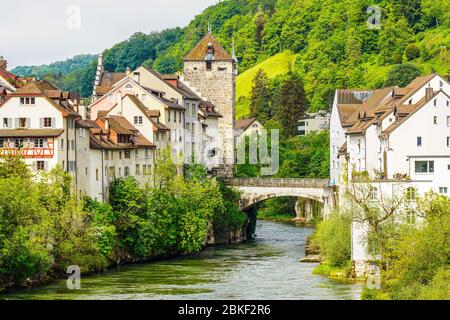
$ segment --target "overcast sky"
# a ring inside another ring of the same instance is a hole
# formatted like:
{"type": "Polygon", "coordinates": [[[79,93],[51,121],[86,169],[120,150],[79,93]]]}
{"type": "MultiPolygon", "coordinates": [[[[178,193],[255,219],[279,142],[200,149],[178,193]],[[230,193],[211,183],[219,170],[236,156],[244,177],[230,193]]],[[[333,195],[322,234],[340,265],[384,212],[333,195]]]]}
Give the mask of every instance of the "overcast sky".
{"type": "Polygon", "coordinates": [[[209,6],[218,2],[218,0],[33,0],[13,0],[2,6],[2,15],[0,19],[0,29],[3,34],[0,47],[0,52],[8,61],[8,68],[12,69],[19,65],[39,65],[61,60],[83,53],[96,54],[118,42],[126,39],[135,32],[141,31],[147,33],[177,26],[186,26],[193,17],[209,6]]]}

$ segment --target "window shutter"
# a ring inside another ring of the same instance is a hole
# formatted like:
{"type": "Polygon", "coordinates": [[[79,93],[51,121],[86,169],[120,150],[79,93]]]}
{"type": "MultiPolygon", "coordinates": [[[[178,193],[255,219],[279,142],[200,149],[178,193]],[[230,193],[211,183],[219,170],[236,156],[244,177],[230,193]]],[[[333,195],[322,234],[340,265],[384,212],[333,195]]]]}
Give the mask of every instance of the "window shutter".
{"type": "Polygon", "coordinates": [[[11,128],[9,129],[13,128],[13,118],[8,118],[8,128],[11,128]]]}
{"type": "Polygon", "coordinates": [[[42,118],[40,118],[40,128],[43,128],[44,126],[44,119],[42,118]]]}
{"type": "Polygon", "coordinates": [[[56,125],[55,121],[56,123],[56,119],[55,118],[51,118],[51,127],[53,128],[57,127],[54,125],[56,125]]]}
{"type": "Polygon", "coordinates": [[[48,161],[44,161],[44,170],[47,171],[49,170],[49,162],[48,161]]]}
{"type": "Polygon", "coordinates": [[[48,147],[48,139],[43,139],[43,147],[47,149],[48,147]]]}
{"type": "Polygon", "coordinates": [[[26,126],[27,128],[31,128],[31,119],[30,118],[26,118],[26,126]]]}
{"type": "Polygon", "coordinates": [[[15,118],[15,124],[14,128],[19,128],[19,118],[15,118]]]}

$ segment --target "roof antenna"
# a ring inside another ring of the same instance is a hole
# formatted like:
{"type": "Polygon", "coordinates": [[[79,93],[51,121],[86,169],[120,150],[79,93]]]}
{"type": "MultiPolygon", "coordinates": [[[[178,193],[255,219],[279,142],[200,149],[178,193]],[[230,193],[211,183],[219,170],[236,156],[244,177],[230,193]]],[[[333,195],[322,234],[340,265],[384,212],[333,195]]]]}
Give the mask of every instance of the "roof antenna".
{"type": "Polygon", "coordinates": [[[235,41],[233,36],[232,43],[232,57],[235,62],[238,63],[238,59],[235,52],[235,41]]]}

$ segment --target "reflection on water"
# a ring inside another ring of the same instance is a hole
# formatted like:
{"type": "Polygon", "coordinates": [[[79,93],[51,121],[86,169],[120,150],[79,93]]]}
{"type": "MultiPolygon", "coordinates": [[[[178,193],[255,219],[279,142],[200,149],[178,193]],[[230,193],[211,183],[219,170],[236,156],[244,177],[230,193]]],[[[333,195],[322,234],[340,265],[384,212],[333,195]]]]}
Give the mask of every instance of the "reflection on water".
{"type": "Polygon", "coordinates": [[[257,222],[257,241],[229,246],[210,247],[197,255],[138,265],[124,266],[96,276],[82,277],[80,290],[72,291],[67,289],[65,279],[46,286],[13,292],[6,295],[0,295],[4,299],[250,299],[359,299],[361,288],[359,284],[340,282],[313,275],[311,270],[318,264],[305,264],[297,262],[304,254],[306,239],[313,230],[280,223],[266,222],[257,222]]]}

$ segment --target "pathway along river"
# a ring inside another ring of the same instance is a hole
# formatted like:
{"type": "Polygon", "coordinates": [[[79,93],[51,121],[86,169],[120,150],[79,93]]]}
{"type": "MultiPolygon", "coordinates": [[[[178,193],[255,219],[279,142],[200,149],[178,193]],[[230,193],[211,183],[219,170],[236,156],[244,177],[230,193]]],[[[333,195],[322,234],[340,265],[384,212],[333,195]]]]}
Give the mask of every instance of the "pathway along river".
{"type": "Polygon", "coordinates": [[[196,255],[145,264],[124,266],[96,276],[85,277],[81,278],[81,289],[73,291],[66,289],[66,280],[56,282],[50,285],[0,295],[0,299],[204,299],[359,299],[361,288],[359,284],[334,281],[311,273],[316,264],[307,264],[297,262],[304,254],[306,238],[313,230],[299,227],[288,224],[262,221],[257,223],[257,240],[236,245],[211,247],[196,255]]]}

